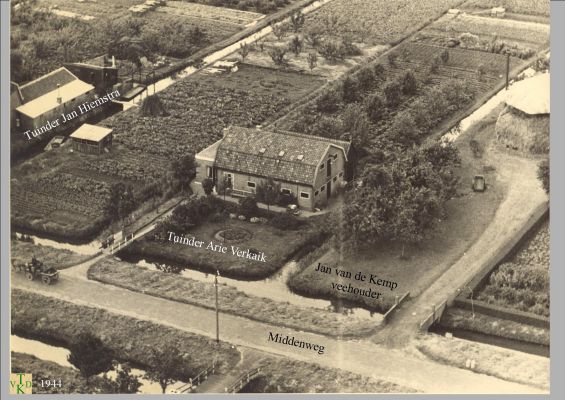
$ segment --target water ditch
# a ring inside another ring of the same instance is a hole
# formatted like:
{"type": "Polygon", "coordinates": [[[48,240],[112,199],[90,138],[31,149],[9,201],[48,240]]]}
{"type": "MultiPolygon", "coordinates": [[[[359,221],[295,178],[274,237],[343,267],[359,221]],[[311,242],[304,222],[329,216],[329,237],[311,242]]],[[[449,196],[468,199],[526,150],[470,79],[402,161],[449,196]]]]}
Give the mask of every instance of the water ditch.
{"type": "MultiPolygon", "coordinates": [[[[59,343],[52,342],[37,338],[28,338],[12,334],[10,340],[10,351],[34,356],[39,359],[55,363],[63,367],[76,369],[68,360],[71,351],[59,343]]],[[[145,372],[141,367],[137,366],[131,368],[131,374],[137,376],[141,385],[138,391],[139,394],[161,394],[162,390],[159,383],[148,380],[144,378],[145,372]]],[[[171,393],[175,389],[185,384],[185,382],[178,381],[168,386],[167,393],[171,393]]],[[[116,378],[116,371],[112,370],[106,374],[111,379],[116,378]]]]}
{"type": "MultiPolygon", "coordinates": [[[[298,261],[290,260],[270,277],[260,280],[252,280],[229,278],[221,276],[219,282],[235,288],[249,295],[267,298],[279,302],[287,302],[294,305],[321,309],[367,319],[379,318],[382,314],[355,306],[341,300],[329,300],[318,298],[305,297],[291,291],[287,284],[290,277],[299,270],[298,261]]],[[[214,283],[214,274],[173,263],[164,263],[156,259],[124,255],[122,260],[147,269],[164,273],[162,269],[178,271],[179,276],[203,282],[214,283]]]]}
{"type": "Polygon", "coordinates": [[[545,345],[522,341],[489,334],[462,329],[456,329],[446,328],[438,324],[435,324],[430,327],[429,332],[443,336],[447,333],[451,333],[454,337],[467,340],[519,351],[526,353],[545,357],[549,357],[550,353],[550,347],[545,345]]]}

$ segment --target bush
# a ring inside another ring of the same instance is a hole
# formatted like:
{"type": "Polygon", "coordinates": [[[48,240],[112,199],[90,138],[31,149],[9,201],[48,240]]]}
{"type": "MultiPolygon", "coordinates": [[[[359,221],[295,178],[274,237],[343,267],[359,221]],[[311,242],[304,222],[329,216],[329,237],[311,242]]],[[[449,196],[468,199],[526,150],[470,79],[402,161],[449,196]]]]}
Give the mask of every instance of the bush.
{"type": "Polygon", "coordinates": [[[326,113],[332,113],[337,111],[339,107],[339,103],[341,102],[341,96],[335,88],[331,88],[323,93],[317,100],[316,103],[317,110],[326,113]]]}
{"type": "Polygon", "coordinates": [[[327,60],[331,62],[335,62],[337,60],[341,60],[345,57],[347,52],[345,47],[342,42],[334,39],[327,39],[320,43],[318,48],[318,52],[327,60]]]}
{"type": "Polygon", "coordinates": [[[389,107],[393,107],[399,105],[401,100],[402,88],[402,84],[397,81],[393,81],[386,84],[384,88],[384,92],[386,100],[386,102],[389,107]]]}
{"type": "Polygon", "coordinates": [[[297,218],[290,214],[280,213],[275,216],[270,220],[270,224],[274,227],[278,229],[285,230],[295,230],[299,228],[302,223],[297,218]]]}
{"type": "Polygon", "coordinates": [[[360,82],[354,77],[349,76],[344,79],[342,87],[342,93],[343,99],[346,103],[350,103],[358,101],[360,97],[360,82]]]}
{"type": "Polygon", "coordinates": [[[404,94],[411,95],[415,94],[417,90],[417,82],[413,72],[411,71],[407,71],[403,77],[402,84],[402,91],[404,94]]]}
{"type": "Polygon", "coordinates": [[[241,198],[239,201],[239,213],[243,214],[245,217],[249,218],[257,215],[258,209],[257,202],[254,198],[250,197],[244,197],[246,198],[241,198]]]}
{"type": "Polygon", "coordinates": [[[383,99],[377,92],[368,97],[365,103],[365,108],[367,115],[371,121],[375,123],[379,121],[384,114],[385,104],[383,99]]]}
{"type": "Polygon", "coordinates": [[[358,85],[360,90],[365,91],[366,91],[372,88],[375,82],[375,75],[374,70],[368,67],[365,67],[358,71],[357,77],[358,85]]]}
{"type": "Polygon", "coordinates": [[[291,204],[296,204],[297,200],[295,196],[291,193],[292,194],[285,194],[281,193],[278,198],[277,200],[277,204],[282,207],[286,207],[291,204]]]}

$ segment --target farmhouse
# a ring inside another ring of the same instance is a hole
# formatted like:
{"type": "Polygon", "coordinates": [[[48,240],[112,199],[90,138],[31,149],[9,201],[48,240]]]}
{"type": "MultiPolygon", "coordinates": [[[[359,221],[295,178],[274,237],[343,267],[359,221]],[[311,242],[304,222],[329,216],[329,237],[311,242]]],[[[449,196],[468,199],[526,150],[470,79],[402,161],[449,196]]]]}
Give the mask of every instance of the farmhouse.
{"type": "Polygon", "coordinates": [[[72,143],[72,148],[77,151],[90,154],[100,154],[110,149],[112,145],[112,129],[88,124],[84,124],[71,135],[70,136],[72,143]]]}
{"type": "Polygon", "coordinates": [[[19,93],[21,97],[22,104],[16,108],[16,130],[32,130],[45,125],[50,121],[54,120],[62,114],[72,112],[77,106],[94,97],[94,86],[80,80],[66,68],[62,67],[35,80],[19,87],[19,93]]]}
{"type": "Polygon", "coordinates": [[[506,100],[506,106],[500,114],[496,124],[496,131],[497,139],[507,147],[521,151],[537,154],[547,154],[549,150],[549,125],[550,103],[550,80],[549,73],[544,73],[516,83],[511,87],[506,100]]]}
{"type": "Polygon", "coordinates": [[[257,186],[270,179],[281,186],[281,193],[295,196],[299,206],[310,210],[319,205],[326,204],[343,184],[346,164],[350,146],[349,142],[289,132],[275,132],[239,127],[231,127],[224,130],[224,137],[195,156],[198,166],[195,181],[197,187],[208,177],[215,182],[227,182],[232,189],[231,194],[237,196],[254,196],[257,186]]]}

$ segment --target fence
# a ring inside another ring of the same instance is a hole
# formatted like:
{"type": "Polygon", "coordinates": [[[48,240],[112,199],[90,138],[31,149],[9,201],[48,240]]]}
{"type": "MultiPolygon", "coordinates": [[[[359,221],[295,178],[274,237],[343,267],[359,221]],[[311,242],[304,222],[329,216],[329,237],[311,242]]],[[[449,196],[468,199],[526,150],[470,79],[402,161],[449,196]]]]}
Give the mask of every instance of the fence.
{"type": "Polygon", "coordinates": [[[403,301],[409,297],[410,293],[411,292],[406,292],[400,299],[396,298],[395,300],[395,304],[391,307],[389,309],[383,316],[384,323],[388,322],[395,310],[401,305],[403,301]]]}
{"type": "Polygon", "coordinates": [[[441,318],[441,316],[447,307],[447,300],[445,300],[438,306],[434,305],[432,308],[432,312],[420,323],[419,328],[420,331],[427,331],[430,326],[435,322],[441,318]]]}
{"type": "Polygon", "coordinates": [[[237,393],[251,380],[260,374],[261,366],[255,369],[245,373],[239,376],[237,380],[230,386],[225,388],[225,393],[237,393]]]}
{"type": "Polygon", "coordinates": [[[197,375],[193,378],[190,378],[188,383],[177,388],[172,393],[186,393],[191,392],[198,386],[203,382],[206,381],[209,375],[213,375],[215,372],[216,363],[214,362],[211,366],[202,371],[197,375]]]}

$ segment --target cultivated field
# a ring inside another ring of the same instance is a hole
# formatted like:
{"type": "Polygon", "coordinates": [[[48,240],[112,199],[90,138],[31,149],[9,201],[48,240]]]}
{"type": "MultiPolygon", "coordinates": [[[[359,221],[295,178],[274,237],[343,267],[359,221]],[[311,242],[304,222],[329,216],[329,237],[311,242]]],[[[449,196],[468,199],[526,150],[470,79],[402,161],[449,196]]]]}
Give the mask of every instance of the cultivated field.
{"type": "Polygon", "coordinates": [[[140,117],[136,109],[132,109],[114,116],[104,121],[104,125],[114,128],[115,140],[131,150],[174,159],[188,153],[196,153],[222,137],[222,129],[229,125],[254,126],[260,124],[266,119],[284,111],[285,107],[304,96],[323,83],[321,79],[290,72],[279,71],[247,65],[241,65],[238,72],[225,75],[208,75],[200,73],[181,81],[159,94],[170,117],[140,117]]]}
{"type": "Polygon", "coordinates": [[[549,269],[550,243],[549,224],[547,221],[509,262],[502,263],[490,276],[488,283],[478,294],[477,299],[485,301],[492,304],[535,313],[544,316],[549,316],[549,269]]]}
{"type": "Polygon", "coordinates": [[[519,14],[544,16],[548,17],[550,13],[550,0],[470,0],[463,4],[463,8],[468,8],[491,9],[494,7],[503,7],[509,12],[519,14]]]}
{"type": "Polygon", "coordinates": [[[307,17],[307,24],[311,21],[322,26],[328,35],[351,35],[354,41],[375,44],[388,44],[395,43],[414,32],[425,24],[435,19],[442,13],[461,4],[462,0],[430,0],[418,3],[408,0],[334,0],[307,17]]]}
{"type": "Polygon", "coordinates": [[[160,183],[165,191],[171,162],[185,155],[198,152],[221,137],[223,128],[229,125],[256,126],[268,118],[285,112],[285,108],[322,84],[323,79],[292,73],[245,65],[241,65],[238,72],[226,75],[208,75],[200,73],[178,82],[159,94],[170,116],[164,117],[140,117],[139,106],[105,119],[104,125],[114,128],[114,145],[112,151],[99,156],[70,152],[67,146],[41,154],[13,168],[11,185],[12,219],[16,226],[72,240],[86,240],[96,235],[107,223],[104,209],[108,201],[111,185],[120,182],[131,184],[137,196],[152,185],[160,183]]]}
{"type": "Polygon", "coordinates": [[[528,58],[549,44],[549,25],[535,22],[518,21],[510,19],[492,18],[488,16],[466,13],[455,15],[449,14],[445,15],[416,34],[413,40],[426,43],[448,46],[450,41],[458,41],[460,47],[496,53],[509,54],[523,58],[528,58]]]}
{"type": "Polygon", "coordinates": [[[180,16],[199,19],[200,20],[209,20],[215,22],[220,22],[239,27],[248,25],[264,17],[264,14],[247,11],[236,10],[227,8],[217,7],[202,4],[183,2],[169,2],[166,6],[158,7],[157,11],[180,16]]]}

